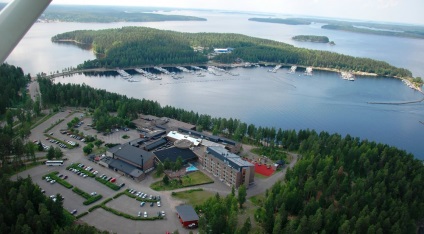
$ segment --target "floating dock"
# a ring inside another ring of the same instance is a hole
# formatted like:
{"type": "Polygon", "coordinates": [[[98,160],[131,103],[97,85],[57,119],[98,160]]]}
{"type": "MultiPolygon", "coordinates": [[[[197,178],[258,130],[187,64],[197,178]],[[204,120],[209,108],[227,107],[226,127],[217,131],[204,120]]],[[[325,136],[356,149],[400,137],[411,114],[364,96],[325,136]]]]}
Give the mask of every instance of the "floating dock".
{"type": "Polygon", "coordinates": [[[342,79],[350,81],[355,81],[355,77],[352,72],[348,72],[342,71],[341,74],[342,79]]]}
{"type": "Polygon", "coordinates": [[[134,70],[139,73],[146,77],[147,78],[151,80],[160,80],[163,78],[158,77],[155,75],[151,73],[139,68],[135,68],[134,70]]]}
{"type": "Polygon", "coordinates": [[[297,66],[291,66],[291,67],[288,73],[290,74],[294,74],[296,72],[297,68],[297,66]]]}
{"type": "Polygon", "coordinates": [[[132,77],[130,74],[125,71],[121,69],[117,70],[117,71],[120,75],[122,78],[127,79],[132,77]]]}
{"type": "Polygon", "coordinates": [[[268,72],[271,72],[276,73],[278,70],[279,69],[283,66],[281,65],[277,65],[272,69],[268,70],[268,72]]]}
{"type": "Polygon", "coordinates": [[[307,67],[304,73],[304,75],[308,76],[312,76],[313,74],[313,68],[311,67],[307,67]]]}
{"type": "Polygon", "coordinates": [[[167,70],[161,67],[154,66],[156,67],[153,68],[165,74],[170,75],[171,73],[167,70]]]}
{"type": "Polygon", "coordinates": [[[176,68],[183,72],[194,73],[193,71],[189,70],[186,68],[185,67],[177,66],[176,68]]]}

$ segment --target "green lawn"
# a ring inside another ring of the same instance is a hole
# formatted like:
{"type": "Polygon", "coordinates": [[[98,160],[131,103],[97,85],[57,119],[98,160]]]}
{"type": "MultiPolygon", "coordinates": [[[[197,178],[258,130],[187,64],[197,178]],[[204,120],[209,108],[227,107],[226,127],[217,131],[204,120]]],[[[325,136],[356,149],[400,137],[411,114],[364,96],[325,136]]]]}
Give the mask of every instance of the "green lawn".
{"type": "Polygon", "coordinates": [[[181,184],[178,179],[174,179],[170,181],[168,185],[165,185],[162,181],[162,180],[152,183],[150,187],[155,190],[158,191],[167,190],[171,190],[186,187],[203,184],[212,183],[214,181],[200,171],[196,171],[182,177],[181,180],[181,184]]]}
{"type": "Polygon", "coordinates": [[[214,193],[209,191],[205,191],[202,189],[198,190],[189,190],[180,192],[172,193],[172,196],[179,199],[184,201],[194,206],[202,204],[209,198],[215,195],[214,193]]]}

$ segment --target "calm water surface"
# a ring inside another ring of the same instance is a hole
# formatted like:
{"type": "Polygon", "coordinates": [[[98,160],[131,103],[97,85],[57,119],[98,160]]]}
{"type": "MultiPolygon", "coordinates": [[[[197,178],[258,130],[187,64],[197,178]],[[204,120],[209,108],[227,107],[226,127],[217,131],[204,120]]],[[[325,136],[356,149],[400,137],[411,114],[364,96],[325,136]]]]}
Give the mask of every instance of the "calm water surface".
{"type": "MultiPolygon", "coordinates": [[[[366,103],[372,101],[407,101],[420,99],[422,95],[413,91],[395,79],[362,77],[353,82],[342,80],[334,73],[315,71],[313,77],[290,75],[283,69],[274,74],[266,72],[267,68],[235,69],[241,76],[197,77],[186,74],[183,80],[174,80],[167,76],[160,81],[153,81],[135,76],[142,82],[132,83],[126,82],[119,77],[103,76],[99,77],[78,75],[68,78],[58,78],[55,82],[72,83],[81,83],[138,98],[156,100],[163,105],[170,105],[220,117],[235,117],[245,122],[263,126],[272,126],[288,129],[314,129],[355,136],[393,145],[413,153],[419,158],[424,159],[424,146],[421,142],[424,138],[424,125],[418,122],[424,120],[424,112],[423,103],[403,105],[372,105],[366,103]]],[[[180,14],[206,17],[209,21],[189,22],[114,23],[107,24],[91,23],[51,23],[34,25],[8,58],[8,63],[20,66],[27,72],[34,74],[42,72],[60,71],[64,68],[77,65],[86,60],[95,58],[92,52],[70,45],[54,44],[49,39],[56,34],[74,30],[115,28],[125,26],[143,26],[185,32],[230,32],[275,40],[306,48],[331,51],[359,57],[366,57],[385,61],[393,65],[411,70],[415,76],[424,77],[424,67],[421,62],[424,57],[424,40],[379,36],[321,29],[319,24],[299,26],[253,22],[246,20],[252,15],[225,14],[217,12],[175,11],[168,14],[180,14]],[[292,41],[290,37],[301,34],[325,35],[335,42],[336,46],[314,43],[304,43],[292,41]]]]}
{"type": "Polygon", "coordinates": [[[424,113],[423,104],[393,105],[372,105],[367,102],[384,102],[391,101],[398,102],[422,99],[422,94],[411,90],[399,80],[395,79],[368,77],[359,77],[353,83],[342,79],[335,73],[320,71],[315,71],[313,76],[303,76],[301,72],[294,74],[287,74],[287,68],[281,69],[276,73],[267,72],[268,68],[238,68],[231,70],[240,76],[232,76],[228,75],[216,76],[207,73],[205,77],[199,77],[183,72],[184,79],[175,80],[168,76],[162,74],[162,80],[149,80],[140,75],[133,75],[141,82],[129,82],[118,76],[91,76],[82,74],[63,78],[56,78],[54,82],[83,84],[123,94],[130,97],[151,99],[157,101],[163,105],[169,105],[211,115],[217,117],[231,117],[260,126],[280,127],[284,129],[314,129],[318,131],[328,131],[332,133],[348,134],[393,145],[411,152],[421,158],[424,147],[419,143],[424,135],[424,125],[418,122],[424,119],[424,113]]]}

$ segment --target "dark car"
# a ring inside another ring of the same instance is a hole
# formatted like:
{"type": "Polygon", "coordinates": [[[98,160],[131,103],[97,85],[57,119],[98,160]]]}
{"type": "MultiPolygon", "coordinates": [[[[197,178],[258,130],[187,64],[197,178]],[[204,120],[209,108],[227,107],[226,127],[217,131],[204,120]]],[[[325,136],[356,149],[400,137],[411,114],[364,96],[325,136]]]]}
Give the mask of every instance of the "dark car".
{"type": "Polygon", "coordinates": [[[154,202],[151,202],[150,205],[150,207],[153,207],[154,206],[154,202]]]}

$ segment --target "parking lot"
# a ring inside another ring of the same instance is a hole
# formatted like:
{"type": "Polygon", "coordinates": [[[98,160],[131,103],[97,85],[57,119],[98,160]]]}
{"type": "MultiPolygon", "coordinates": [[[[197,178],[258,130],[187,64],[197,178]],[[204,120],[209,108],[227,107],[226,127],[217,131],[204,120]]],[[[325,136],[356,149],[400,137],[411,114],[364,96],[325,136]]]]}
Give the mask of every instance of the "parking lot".
{"type": "Polygon", "coordinates": [[[67,211],[77,210],[77,215],[86,211],[92,206],[98,204],[104,200],[112,197],[125,189],[131,188],[141,192],[156,196],[161,195],[161,207],[157,207],[157,202],[150,208],[150,203],[146,203],[143,207],[140,207],[140,202],[134,199],[124,195],[107,203],[107,206],[126,213],[130,215],[137,216],[139,211],[143,211],[141,215],[146,211],[149,217],[155,216],[160,211],[165,211],[165,219],[153,221],[134,221],[117,216],[100,208],[81,218],[81,220],[102,230],[112,231],[116,233],[165,233],[167,230],[171,232],[178,229],[180,233],[187,233],[190,231],[183,228],[178,219],[175,212],[175,202],[170,202],[170,192],[159,192],[152,190],[149,186],[154,180],[151,176],[147,176],[145,180],[137,182],[111,170],[89,161],[82,151],[86,143],[59,132],[67,127],[67,123],[76,117],[80,118],[84,123],[78,129],[81,134],[92,135],[108,143],[121,143],[138,138],[139,136],[138,132],[134,130],[127,131],[119,130],[105,136],[88,126],[91,122],[91,118],[83,116],[83,112],[71,112],[67,110],[58,113],[46,121],[34,128],[29,139],[32,141],[37,140],[48,146],[58,147],[58,144],[50,141],[52,137],[64,141],[73,141],[79,143],[80,147],[72,149],[62,148],[64,155],[68,160],[64,162],[64,166],[51,166],[41,165],[20,173],[14,178],[31,176],[34,183],[38,184],[44,190],[47,197],[59,193],[64,197],[63,206],[67,211]],[[56,182],[52,184],[42,179],[43,176],[57,170],[61,174],[69,176],[66,181],[73,185],[88,193],[96,192],[104,197],[101,200],[87,206],[83,205],[84,198],[56,182]],[[92,168],[98,172],[97,176],[104,174],[107,176],[116,178],[115,184],[125,183],[126,185],[118,191],[115,191],[103,184],[90,177],[83,177],[65,168],[73,163],[81,163],[92,168]],[[47,132],[48,136],[45,136],[44,130],[60,119],[64,119],[62,122],[47,132]],[[123,139],[122,135],[128,135],[130,139],[123,139]]]}

